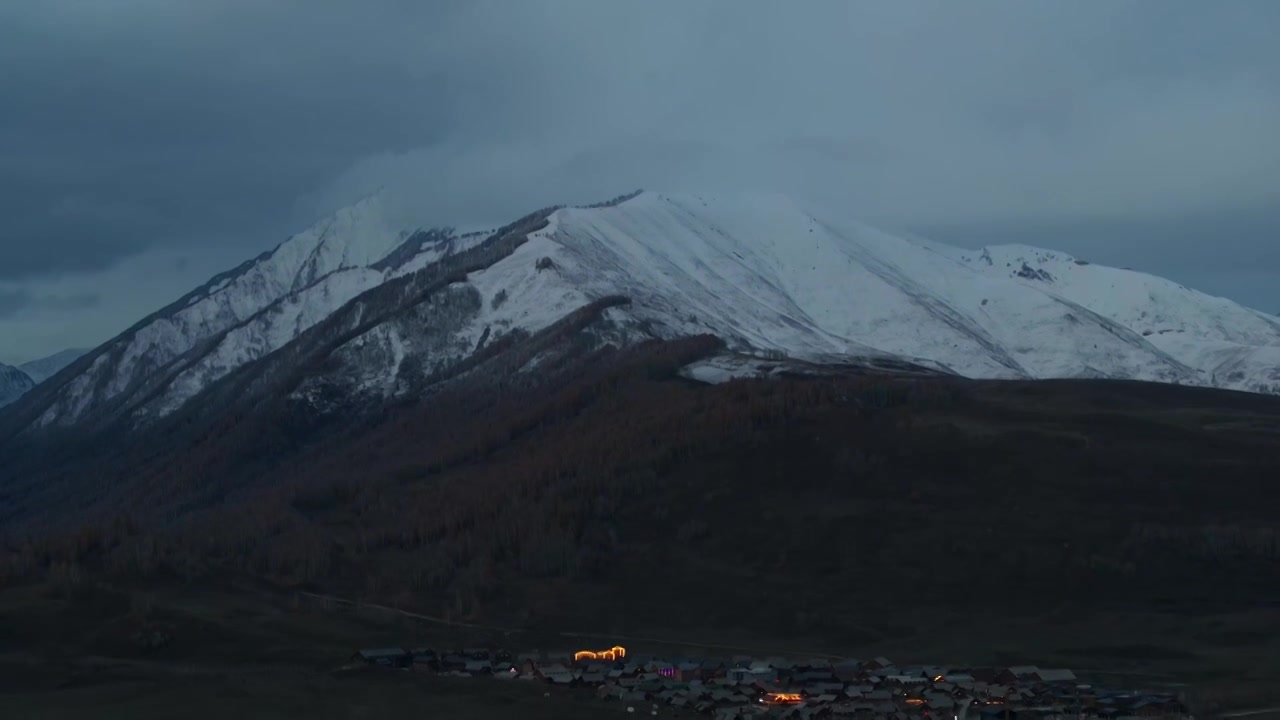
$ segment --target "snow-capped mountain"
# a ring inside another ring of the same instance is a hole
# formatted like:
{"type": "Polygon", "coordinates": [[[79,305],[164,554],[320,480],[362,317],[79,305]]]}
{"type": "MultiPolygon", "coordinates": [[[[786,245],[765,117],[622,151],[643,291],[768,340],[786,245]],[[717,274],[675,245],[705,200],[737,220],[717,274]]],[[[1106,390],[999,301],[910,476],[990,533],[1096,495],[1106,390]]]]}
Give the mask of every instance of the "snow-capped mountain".
{"type": "Polygon", "coordinates": [[[4,407],[15,401],[30,390],[35,384],[32,378],[19,368],[0,363],[0,407],[4,407]]]}
{"type": "Polygon", "coordinates": [[[1280,319],[1140,273],[1096,266],[1050,251],[1012,245],[969,251],[884,233],[845,218],[817,217],[782,197],[721,198],[640,193],[597,206],[541,210],[489,235],[454,236],[450,231],[413,232],[392,224],[375,196],[286,241],[278,249],[219,277],[87,356],[15,407],[32,426],[71,425],[90,417],[126,414],[136,422],[168,416],[204,392],[243,399],[269,391],[319,406],[341,397],[383,398],[419,392],[501,356],[509,371],[533,370],[554,352],[539,334],[588,331],[587,345],[714,333],[738,354],[785,355],[810,364],[860,360],[883,367],[900,361],[968,376],[992,378],[1113,377],[1280,392],[1280,319]]]}
{"type": "MultiPolygon", "coordinates": [[[[717,199],[647,193],[604,207],[558,209],[496,260],[431,293],[428,300],[385,311],[386,318],[325,347],[322,356],[308,356],[313,364],[323,360],[327,369],[300,383],[294,396],[310,401],[355,395],[392,396],[409,392],[503,338],[525,338],[547,330],[571,313],[616,297],[629,301],[593,308],[601,317],[589,325],[599,343],[709,333],[722,337],[736,353],[784,355],[809,363],[859,362],[883,366],[891,358],[968,376],[1002,378],[1121,377],[1191,384],[1215,384],[1214,371],[1181,347],[1154,343],[1145,326],[1129,327],[1131,319],[1169,312],[1157,307],[1175,301],[1240,330],[1231,337],[1262,357],[1280,347],[1276,321],[1222,299],[1211,298],[1138,273],[1117,270],[1131,283],[1164,282],[1170,298],[1117,293],[1057,292],[1047,273],[1028,278],[1020,263],[1006,274],[953,248],[892,236],[852,222],[815,218],[784,198],[760,197],[717,199]]],[[[1268,392],[1272,365],[1252,373],[1232,387],[1268,392]]],[[[543,356],[533,355],[523,369],[538,366],[543,356]]]]}
{"type": "Polygon", "coordinates": [[[1206,295],[1165,279],[1144,273],[1091,264],[1059,252],[1020,245],[1007,245],[972,251],[940,250],[989,275],[1003,277],[1042,288],[1049,293],[1080,304],[1137,332],[1154,346],[1196,370],[1202,382],[1212,386],[1255,392],[1280,393],[1280,318],[1247,308],[1227,299],[1206,295]]]}
{"type": "Polygon", "coordinates": [[[43,382],[57,373],[83,355],[89,351],[84,349],[67,349],[46,357],[24,363],[18,367],[34,380],[36,384],[43,382]]]}
{"type": "Polygon", "coordinates": [[[381,196],[372,196],[291,237],[273,250],[215,278],[71,364],[77,369],[28,397],[16,411],[25,415],[19,424],[66,426],[126,409],[163,385],[173,402],[180,405],[200,384],[212,382],[231,370],[278,348],[359,294],[396,275],[411,272],[466,241],[445,232],[409,233],[390,223],[381,196]]]}

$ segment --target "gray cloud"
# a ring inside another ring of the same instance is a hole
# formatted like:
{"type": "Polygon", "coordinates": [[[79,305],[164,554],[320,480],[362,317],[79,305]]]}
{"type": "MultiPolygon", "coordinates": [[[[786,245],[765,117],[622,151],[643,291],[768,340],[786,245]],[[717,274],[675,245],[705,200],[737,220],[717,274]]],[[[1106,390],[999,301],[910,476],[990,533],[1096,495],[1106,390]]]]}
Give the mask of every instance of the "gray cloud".
{"type": "MultiPolygon", "coordinates": [[[[159,253],[228,262],[273,244],[318,216],[385,185],[421,223],[492,224],[546,203],[594,200],[631,189],[779,190],[855,211],[868,221],[894,227],[935,228],[943,241],[992,237],[1113,252],[1140,267],[1201,283],[1223,232],[1213,223],[1251,217],[1238,255],[1256,254],[1254,272],[1280,273],[1272,253],[1280,220],[1262,211],[1280,201],[1280,50],[1268,31],[1280,24],[1280,6],[1268,0],[1205,3],[1188,0],[893,2],[721,0],[606,3],[599,0],[384,2],[226,0],[217,3],[47,1],[0,6],[0,280],[31,289],[60,278],[113,275],[120,263],[159,253]]],[[[1280,307],[1280,291],[1259,292],[1257,302],[1280,307]]]]}
{"type": "Polygon", "coordinates": [[[26,290],[0,290],[0,318],[4,318],[17,313],[28,306],[31,300],[30,295],[26,290]]]}
{"type": "Polygon", "coordinates": [[[96,293],[84,292],[68,295],[37,296],[25,289],[7,290],[0,287],[0,320],[30,311],[77,311],[92,307],[101,301],[101,297],[96,293]]]}

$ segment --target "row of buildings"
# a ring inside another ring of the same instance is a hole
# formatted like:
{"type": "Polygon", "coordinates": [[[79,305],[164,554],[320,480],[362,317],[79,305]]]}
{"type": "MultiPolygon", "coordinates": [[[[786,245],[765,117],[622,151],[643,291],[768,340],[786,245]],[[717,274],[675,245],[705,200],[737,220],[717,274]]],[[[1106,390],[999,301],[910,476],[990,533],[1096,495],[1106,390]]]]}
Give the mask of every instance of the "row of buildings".
{"type": "Polygon", "coordinates": [[[1121,720],[1132,718],[1190,718],[1183,699],[1174,693],[1117,691],[1085,683],[1069,669],[1030,666],[966,668],[938,666],[899,666],[884,657],[863,661],[847,660],[734,657],[721,658],[634,656],[618,647],[562,653],[513,653],[483,648],[449,651],[389,649],[360,651],[355,658],[358,662],[452,676],[540,682],[563,688],[591,688],[600,698],[613,699],[654,714],[678,711],[702,713],[724,720],[752,717],[820,718],[839,717],[867,720],[1047,720],[1090,718],[1121,720]]]}

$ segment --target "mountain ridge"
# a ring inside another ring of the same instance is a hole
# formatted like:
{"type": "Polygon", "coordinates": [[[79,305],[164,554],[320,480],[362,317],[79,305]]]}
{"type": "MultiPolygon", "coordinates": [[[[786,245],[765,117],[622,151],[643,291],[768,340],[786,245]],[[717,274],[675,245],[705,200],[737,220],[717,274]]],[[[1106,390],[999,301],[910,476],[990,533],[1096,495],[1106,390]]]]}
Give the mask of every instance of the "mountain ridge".
{"type": "Polygon", "coordinates": [[[1093,265],[1058,252],[1020,244],[968,250],[885,233],[848,218],[817,217],[782,196],[713,197],[636,191],[593,206],[546,208],[492,233],[457,236],[449,229],[395,228],[377,195],[339,211],[251,261],[220,275],[71,364],[0,417],[9,434],[96,418],[98,423],[150,422],[174,413],[222,379],[288,348],[313,329],[341,316],[355,334],[321,355],[328,368],[302,382],[374,401],[387,400],[508,333],[530,334],[603,297],[626,297],[630,304],[605,310],[594,343],[624,343],[702,334],[719,336],[733,354],[782,354],[803,363],[897,361],[978,378],[1112,377],[1280,393],[1280,319],[1148,274],[1093,265]],[[478,248],[484,261],[448,263],[478,248]],[[502,253],[485,250],[517,237],[524,238],[502,253]],[[368,311],[382,320],[370,324],[359,317],[368,311]]]}
{"type": "Polygon", "coordinates": [[[23,363],[17,367],[26,373],[38,384],[48,379],[89,351],[83,348],[69,348],[45,357],[23,363]]]}
{"type": "MultiPolygon", "coordinates": [[[[214,338],[240,326],[289,297],[333,278],[348,279],[394,250],[406,238],[386,224],[381,196],[375,194],[339,211],[254,258],[215,276],[175,301],[149,315],[69,365],[53,382],[33,393],[0,421],[0,437],[10,436],[29,427],[77,424],[86,412],[98,411],[108,419],[136,392],[145,390],[153,378],[214,338]]],[[[310,307],[323,317],[364,288],[357,278],[328,303],[310,307]]]]}

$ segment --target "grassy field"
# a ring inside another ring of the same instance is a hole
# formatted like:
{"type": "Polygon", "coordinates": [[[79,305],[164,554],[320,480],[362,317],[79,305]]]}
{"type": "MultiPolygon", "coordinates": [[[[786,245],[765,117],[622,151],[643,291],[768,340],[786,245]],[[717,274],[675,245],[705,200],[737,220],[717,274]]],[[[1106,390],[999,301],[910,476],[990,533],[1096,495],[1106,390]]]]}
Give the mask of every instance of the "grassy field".
{"type": "Polygon", "coordinates": [[[598,701],[588,692],[556,692],[549,695],[541,684],[440,678],[406,671],[343,668],[355,647],[416,641],[438,644],[462,640],[461,636],[426,632],[400,623],[379,623],[351,615],[307,613],[258,594],[166,588],[127,592],[84,587],[70,593],[43,585],[27,585],[0,594],[0,718],[115,718],[138,720],[153,718],[373,718],[408,712],[448,718],[593,718],[624,714],[626,709],[598,701]],[[163,647],[149,650],[133,641],[136,634],[154,629],[172,638],[163,647]]]}
{"type": "MultiPolygon", "coordinates": [[[[592,718],[624,715],[625,708],[582,692],[550,691],[541,684],[438,678],[407,671],[349,669],[348,658],[356,647],[390,645],[446,646],[488,641],[514,649],[573,649],[576,641],[551,628],[512,635],[473,629],[455,629],[378,614],[318,610],[288,598],[242,588],[231,591],[177,586],[119,590],[85,584],[77,588],[32,584],[0,591],[0,717],[29,718],[194,718],[374,718],[390,712],[421,712],[445,718],[592,718]],[[134,637],[154,630],[170,638],[162,648],[146,649],[134,637]]],[[[1190,614],[1132,613],[1078,615],[1062,610],[1019,619],[954,614],[917,618],[910,635],[844,648],[817,633],[797,637],[710,628],[688,635],[645,628],[647,642],[630,643],[633,652],[726,654],[736,652],[807,654],[818,653],[863,657],[884,654],[901,662],[1040,664],[1071,667],[1093,682],[1121,687],[1186,690],[1204,715],[1223,709],[1261,707],[1280,702],[1280,612],[1262,609],[1247,612],[1190,614]]]]}
{"type": "Polygon", "coordinates": [[[481,689],[456,680],[450,682],[391,673],[363,673],[343,677],[310,673],[280,671],[267,673],[220,673],[216,676],[172,678],[151,677],[141,672],[137,678],[122,678],[106,683],[41,692],[0,695],[0,709],[6,717],[38,719],[73,718],[114,718],[138,720],[180,717],[203,720],[207,718],[323,718],[364,719],[411,713],[431,717],[454,718],[563,718],[568,720],[626,715],[624,708],[603,703],[580,693],[555,693],[546,697],[541,685],[489,682],[481,689]]]}

